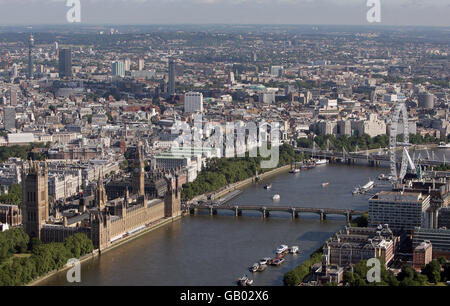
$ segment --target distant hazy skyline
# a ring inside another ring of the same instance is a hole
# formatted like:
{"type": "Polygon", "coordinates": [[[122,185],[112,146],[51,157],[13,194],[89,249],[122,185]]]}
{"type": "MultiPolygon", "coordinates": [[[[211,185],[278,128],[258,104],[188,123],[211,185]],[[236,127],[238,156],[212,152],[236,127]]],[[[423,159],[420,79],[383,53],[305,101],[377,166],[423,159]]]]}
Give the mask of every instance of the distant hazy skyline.
{"type": "MultiPolygon", "coordinates": [[[[81,24],[88,24],[199,24],[325,24],[348,25],[368,25],[366,14],[369,9],[366,5],[367,0],[81,0],[81,24]]],[[[381,25],[399,25],[450,26],[450,0],[381,0],[381,25]]],[[[67,0],[0,0],[0,25],[66,24],[66,13],[69,8],[65,6],[67,0]]]]}

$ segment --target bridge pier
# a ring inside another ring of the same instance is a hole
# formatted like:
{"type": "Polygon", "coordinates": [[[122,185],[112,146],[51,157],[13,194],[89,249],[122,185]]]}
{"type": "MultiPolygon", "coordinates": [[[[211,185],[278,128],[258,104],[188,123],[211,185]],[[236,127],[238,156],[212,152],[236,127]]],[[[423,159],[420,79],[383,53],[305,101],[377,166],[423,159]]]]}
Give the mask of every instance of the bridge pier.
{"type": "Polygon", "coordinates": [[[350,212],[346,212],[346,221],[347,225],[349,223],[351,223],[352,219],[351,213],[350,212]]]}
{"type": "Polygon", "coordinates": [[[262,209],[262,213],[263,219],[264,219],[268,218],[270,214],[269,215],[269,211],[265,208],[262,209]]]}
{"type": "Polygon", "coordinates": [[[298,211],[297,213],[295,208],[292,208],[291,213],[293,221],[294,220],[298,218],[298,211]]]}
{"type": "Polygon", "coordinates": [[[234,209],[235,215],[237,217],[242,215],[242,211],[240,210],[238,206],[237,205],[234,209]]]}
{"type": "Polygon", "coordinates": [[[210,216],[217,215],[217,210],[212,207],[211,208],[210,206],[209,211],[210,216]]]}
{"type": "Polygon", "coordinates": [[[325,221],[326,219],[326,215],[324,211],[321,211],[320,214],[320,221],[325,221]]]}
{"type": "Polygon", "coordinates": [[[196,211],[196,209],[194,208],[190,208],[189,211],[191,215],[195,215],[196,211]]]}

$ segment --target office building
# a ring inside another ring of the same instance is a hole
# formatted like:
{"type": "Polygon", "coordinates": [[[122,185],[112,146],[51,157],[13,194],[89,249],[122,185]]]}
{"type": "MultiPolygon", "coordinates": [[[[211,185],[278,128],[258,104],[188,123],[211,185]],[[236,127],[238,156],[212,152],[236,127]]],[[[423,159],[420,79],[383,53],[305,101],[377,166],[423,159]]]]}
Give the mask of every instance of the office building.
{"type": "Polygon", "coordinates": [[[58,42],[54,42],[55,57],[58,57],[59,55],[59,46],[58,42]]]}
{"type": "Polygon", "coordinates": [[[419,271],[426,265],[430,262],[432,261],[432,245],[430,241],[423,241],[418,245],[414,248],[413,257],[413,268],[418,271],[419,271]]]}
{"type": "Polygon", "coordinates": [[[432,258],[437,259],[441,257],[444,257],[450,260],[450,229],[441,228],[439,229],[434,229],[415,227],[413,235],[413,247],[415,248],[423,242],[428,240],[432,245],[432,258]]]}
{"type": "Polygon", "coordinates": [[[418,105],[420,108],[429,109],[433,109],[434,107],[434,95],[427,92],[421,92],[418,96],[418,105]]]}
{"type": "Polygon", "coordinates": [[[436,226],[440,228],[444,227],[450,229],[450,207],[442,207],[444,208],[440,208],[438,212],[437,222],[438,226],[436,226]]]}
{"type": "Polygon", "coordinates": [[[320,106],[321,107],[327,109],[336,109],[338,105],[337,103],[337,99],[334,99],[322,98],[319,100],[320,106]]]}
{"type": "Polygon", "coordinates": [[[284,70],[283,66],[271,66],[271,68],[270,73],[272,77],[281,77],[283,75],[284,71],[284,70]]]}
{"type": "Polygon", "coordinates": [[[124,70],[126,71],[130,71],[131,67],[131,59],[128,58],[124,60],[124,70]]]}
{"type": "Polygon", "coordinates": [[[235,81],[235,77],[234,72],[230,70],[228,74],[227,84],[228,83],[230,85],[232,85],[236,83],[235,81]]]}
{"type": "Polygon", "coordinates": [[[375,137],[379,135],[384,135],[387,131],[387,127],[385,121],[378,118],[377,114],[370,114],[368,120],[362,120],[352,121],[352,131],[355,136],[361,136],[365,134],[369,135],[371,137],[375,137]]]}
{"type": "Polygon", "coordinates": [[[124,77],[125,75],[125,71],[124,62],[120,61],[116,61],[112,63],[112,74],[113,76],[117,76],[124,77]]]}
{"type": "Polygon", "coordinates": [[[327,265],[333,265],[344,266],[357,263],[361,260],[367,260],[371,258],[379,258],[388,266],[394,258],[396,248],[399,241],[399,237],[394,235],[389,226],[386,224],[373,227],[362,228],[354,227],[346,227],[338,232],[331,240],[326,243],[323,249],[323,254],[327,259],[327,265]]]}
{"type": "Polygon", "coordinates": [[[429,227],[431,216],[427,211],[430,207],[430,196],[414,192],[403,192],[383,191],[378,193],[369,199],[369,207],[368,218],[369,226],[376,226],[379,224],[388,224],[391,229],[395,232],[403,231],[408,232],[412,232],[415,227],[429,227]]]}
{"type": "Polygon", "coordinates": [[[3,117],[4,115],[3,121],[4,125],[4,129],[8,131],[14,130],[17,127],[15,126],[16,120],[16,112],[14,107],[5,107],[3,111],[3,117]]]}
{"type": "Polygon", "coordinates": [[[175,82],[176,76],[176,69],[174,60],[171,57],[169,60],[169,64],[168,71],[169,69],[169,74],[168,91],[169,95],[175,95],[176,91],[176,86],[175,82]]]}
{"type": "Polygon", "coordinates": [[[69,48],[64,48],[59,50],[59,74],[60,78],[68,78],[72,77],[72,60],[71,49],[69,48]]]}
{"type": "Polygon", "coordinates": [[[33,35],[30,35],[28,43],[29,50],[28,48],[28,71],[27,75],[28,79],[32,79],[33,75],[33,63],[32,54],[32,50],[34,46],[34,39],[33,35]]]}
{"type": "Polygon", "coordinates": [[[18,68],[16,63],[15,62],[12,66],[11,77],[13,79],[17,78],[18,76],[18,68]]]}
{"type": "Polygon", "coordinates": [[[138,70],[141,71],[144,69],[145,65],[145,60],[143,59],[139,59],[138,62],[138,70]]]}
{"type": "Polygon", "coordinates": [[[275,92],[271,91],[263,91],[259,93],[259,102],[266,104],[271,104],[275,103],[275,92]]]}
{"type": "Polygon", "coordinates": [[[17,93],[15,89],[11,88],[9,90],[9,95],[10,105],[12,106],[16,106],[17,104],[17,93]]]}
{"type": "Polygon", "coordinates": [[[203,112],[203,94],[198,92],[189,92],[184,94],[184,109],[185,113],[190,113],[203,112]]]}

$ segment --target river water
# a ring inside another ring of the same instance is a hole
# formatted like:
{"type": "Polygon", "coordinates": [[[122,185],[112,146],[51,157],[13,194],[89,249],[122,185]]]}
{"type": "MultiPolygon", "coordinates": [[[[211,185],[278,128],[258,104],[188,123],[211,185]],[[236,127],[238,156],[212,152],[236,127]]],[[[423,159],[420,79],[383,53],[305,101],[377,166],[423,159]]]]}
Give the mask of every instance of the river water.
{"type": "MultiPolygon", "coordinates": [[[[183,286],[222,285],[234,285],[237,278],[245,274],[254,279],[255,285],[281,285],[284,273],[297,266],[324,243],[334,233],[346,224],[343,216],[328,216],[326,221],[320,223],[319,216],[312,214],[302,214],[299,219],[291,220],[290,215],[286,213],[272,213],[268,219],[263,220],[259,212],[244,212],[242,217],[234,217],[232,212],[221,212],[216,216],[203,215],[187,216],[174,223],[144,235],[83,264],[81,271],[81,285],[179,285],[183,286]],[[301,251],[299,255],[287,255],[285,263],[280,267],[268,267],[264,272],[253,274],[247,268],[262,258],[274,255],[274,251],[279,244],[298,245],[301,251]]],[[[295,174],[283,173],[246,188],[240,195],[228,203],[239,205],[272,205],[306,207],[359,209],[367,210],[369,194],[354,196],[350,193],[355,186],[364,184],[370,179],[375,180],[380,173],[388,173],[388,168],[374,168],[363,165],[344,165],[335,164],[321,166],[295,174]],[[272,182],[272,189],[266,191],[262,186],[272,182]],[[275,193],[282,197],[277,203],[272,198],[275,193]],[[321,187],[324,182],[330,183],[327,187],[321,187]]],[[[62,272],[40,283],[40,285],[70,285],[66,280],[66,273],[62,272]]],[[[449,150],[435,150],[438,156],[447,155],[446,160],[450,160],[449,150]]],[[[390,187],[378,185],[371,193],[390,187]]]]}
{"type": "MultiPolygon", "coordinates": [[[[335,232],[345,225],[345,218],[341,216],[328,216],[326,221],[320,222],[318,214],[302,214],[299,219],[292,220],[288,213],[272,213],[268,219],[264,220],[259,212],[244,212],[242,217],[234,217],[232,212],[220,212],[218,216],[211,216],[204,214],[184,217],[179,221],[151,232],[82,264],[80,285],[234,285],[237,278],[245,274],[254,279],[255,285],[282,285],[283,274],[298,265],[317,249],[335,232]],[[280,267],[268,267],[264,272],[253,274],[247,269],[261,258],[273,256],[275,249],[281,244],[298,245],[301,252],[297,255],[287,255],[285,263],[280,267]]],[[[388,173],[388,168],[373,168],[361,165],[324,165],[296,174],[283,173],[246,188],[239,196],[229,202],[230,204],[269,205],[308,207],[362,209],[367,211],[369,194],[354,196],[350,193],[355,186],[365,184],[369,179],[375,179],[379,173],[388,173]],[[272,198],[275,193],[282,197],[277,203],[272,198]],[[272,183],[272,189],[266,190],[262,187],[268,183],[272,183]],[[327,187],[321,187],[324,182],[330,183],[327,187]]],[[[66,273],[62,272],[40,283],[40,285],[70,285],[66,280],[66,273]]],[[[373,190],[386,189],[389,186],[378,186],[373,190]]]]}

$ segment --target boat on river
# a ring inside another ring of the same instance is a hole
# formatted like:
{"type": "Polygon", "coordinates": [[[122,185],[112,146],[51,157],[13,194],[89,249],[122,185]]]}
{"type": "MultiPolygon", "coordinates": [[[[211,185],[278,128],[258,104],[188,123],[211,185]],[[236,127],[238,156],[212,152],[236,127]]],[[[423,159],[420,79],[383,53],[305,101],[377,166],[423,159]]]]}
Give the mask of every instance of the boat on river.
{"type": "Polygon", "coordinates": [[[305,163],[307,164],[303,164],[301,167],[301,169],[311,169],[316,167],[316,164],[314,163],[305,163]]]}
{"type": "Polygon", "coordinates": [[[292,246],[289,250],[289,251],[291,254],[295,254],[299,253],[299,247],[297,246],[292,246]]]}
{"type": "Polygon", "coordinates": [[[274,260],[270,257],[266,257],[264,258],[259,261],[259,265],[265,265],[272,264],[270,263],[274,260]]]}
{"type": "Polygon", "coordinates": [[[315,163],[317,165],[323,165],[328,164],[328,160],[326,159],[318,159],[320,160],[316,160],[315,163]]]}
{"type": "Polygon", "coordinates": [[[272,265],[277,266],[279,266],[285,262],[285,259],[283,258],[277,258],[279,259],[275,259],[272,263],[272,265]]]}
{"type": "Polygon", "coordinates": [[[289,247],[286,245],[283,245],[279,246],[276,250],[276,254],[283,254],[289,251],[289,247]]]}
{"type": "Polygon", "coordinates": [[[257,271],[257,272],[261,272],[265,270],[267,267],[267,265],[259,265],[259,267],[257,271]]]}
{"type": "Polygon", "coordinates": [[[248,269],[252,272],[257,272],[259,268],[260,265],[258,263],[254,263],[256,264],[252,264],[254,265],[248,269]]]}
{"type": "Polygon", "coordinates": [[[237,284],[240,286],[252,286],[253,284],[253,280],[250,279],[246,276],[244,276],[242,277],[237,280],[237,284]]]}

